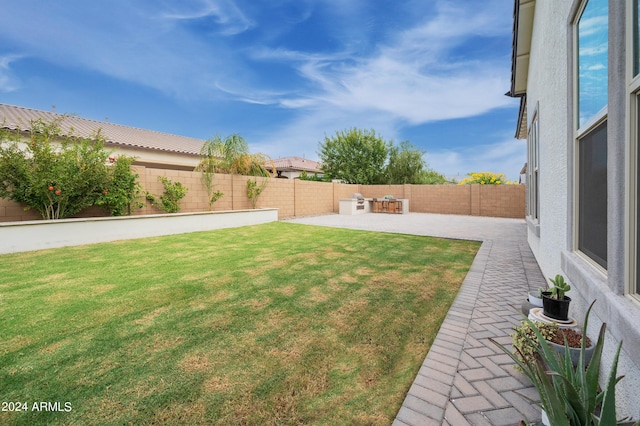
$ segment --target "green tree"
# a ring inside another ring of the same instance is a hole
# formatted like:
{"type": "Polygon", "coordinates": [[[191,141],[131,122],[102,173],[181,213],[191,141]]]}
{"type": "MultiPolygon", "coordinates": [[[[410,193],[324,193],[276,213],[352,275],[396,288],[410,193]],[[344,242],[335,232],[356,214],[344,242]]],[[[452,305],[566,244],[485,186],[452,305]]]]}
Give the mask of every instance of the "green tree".
{"type": "Polygon", "coordinates": [[[387,183],[392,184],[416,184],[423,183],[423,173],[426,168],[426,163],[423,157],[426,152],[412,145],[409,141],[401,142],[399,147],[394,145],[389,148],[389,161],[386,169],[387,183]]]}
{"type": "Polygon", "coordinates": [[[423,171],[420,177],[420,181],[417,183],[424,184],[429,184],[433,185],[438,184],[443,184],[447,183],[446,177],[442,174],[432,169],[428,168],[423,171]]]}
{"type": "Polygon", "coordinates": [[[324,173],[331,179],[338,179],[347,183],[370,184],[383,183],[385,179],[385,166],[391,144],[385,141],[372,130],[364,130],[354,128],[338,132],[332,137],[325,136],[324,142],[319,143],[320,150],[319,155],[324,173]]]}
{"type": "Polygon", "coordinates": [[[306,171],[302,171],[299,176],[299,179],[303,181],[308,181],[325,182],[329,182],[332,180],[326,176],[319,176],[318,173],[314,173],[313,175],[309,175],[306,171]]]}
{"type": "Polygon", "coordinates": [[[85,208],[95,204],[105,190],[109,180],[109,176],[105,164],[110,152],[104,150],[104,138],[98,133],[87,140],[61,134],[60,121],[46,122],[40,119],[31,122],[30,139],[23,148],[18,136],[5,130],[0,136],[0,197],[26,204],[28,209],[34,209],[45,219],[60,219],[76,214],[85,208]]]}
{"type": "Polygon", "coordinates": [[[135,160],[135,157],[120,155],[115,158],[112,165],[108,168],[109,180],[104,191],[102,196],[97,200],[96,204],[109,210],[111,216],[116,216],[131,215],[131,208],[142,208],[144,204],[140,201],[141,187],[136,178],[140,176],[132,171],[131,166],[135,160]]]}

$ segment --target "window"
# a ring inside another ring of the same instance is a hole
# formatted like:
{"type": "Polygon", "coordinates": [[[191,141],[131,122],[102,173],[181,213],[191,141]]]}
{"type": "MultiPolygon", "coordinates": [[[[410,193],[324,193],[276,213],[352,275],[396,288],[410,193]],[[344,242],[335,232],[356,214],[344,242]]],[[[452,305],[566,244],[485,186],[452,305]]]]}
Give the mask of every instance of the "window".
{"type": "Polygon", "coordinates": [[[638,24],[640,20],[640,0],[633,0],[633,75],[636,76],[640,71],[640,56],[639,52],[640,46],[640,33],[638,24]]]}
{"type": "Polygon", "coordinates": [[[607,105],[608,83],[608,0],[588,0],[579,19],[577,27],[578,37],[578,126],[580,128],[603,109],[607,105]]]}
{"type": "Polygon", "coordinates": [[[579,140],[579,185],[578,224],[579,228],[578,235],[578,249],[606,269],[607,265],[607,126],[605,121],[579,140]]]}
{"type": "Polygon", "coordinates": [[[640,295],[640,275],[639,271],[640,267],[640,222],[638,219],[640,216],[640,150],[638,133],[640,130],[640,94],[636,94],[637,103],[636,108],[635,144],[636,162],[635,166],[636,182],[636,210],[635,214],[636,218],[635,228],[636,232],[635,253],[636,258],[635,261],[635,285],[631,289],[631,293],[635,293],[636,295],[640,295]]]}
{"type": "Polygon", "coordinates": [[[539,219],[539,166],[538,162],[539,132],[538,116],[535,112],[529,131],[527,140],[528,144],[527,163],[527,177],[528,199],[528,209],[527,213],[533,220],[538,221],[539,219]]]}
{"type": "Polygon", "coordinates": [[[577,33],[577,103],[576,132],[578,162],[577,175],[578,184],[577,195],[577,245],[579,250],[603,268],[607,269],[607,115],[608,91],[608,0],[589,0],[584,2],[582,12],[579,16],[576,27],[577,33]]]}
{"type": "MultiPolygon", "coordinates": [[[[632,52],[632,80],[629,88],[632,99],[635,98],[635,126],[631,122],[631,128],[629,132],[633,146],[630,152],[635,153],[635,164],[632,165],[635,175],[635,196],[635,211],[631,215],[633,222],[629,225],[635,228],[635,244],[632,243],[631,250],[635,251],[635,259],[630,262],[636,265],[630,265],[631,276],[632,278],[628,290],[633,295],[640,300],[640,77],[637,76],[640,72],[640,0],[630,0],[631,4],[633,21],[632,28],[632,41],[633,45],[632,52]]],[[[633,182],[630,186],[633,188],[633,182]]]]}

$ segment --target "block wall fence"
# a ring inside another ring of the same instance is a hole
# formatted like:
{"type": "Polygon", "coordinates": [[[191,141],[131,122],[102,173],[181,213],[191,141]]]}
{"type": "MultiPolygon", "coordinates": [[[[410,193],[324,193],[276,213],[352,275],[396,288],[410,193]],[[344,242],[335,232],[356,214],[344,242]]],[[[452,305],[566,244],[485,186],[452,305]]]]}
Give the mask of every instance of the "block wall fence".
{"type": "MultiPolygon", "coordinates": [[[[257,208],[279,208],[278,219],[335,213],[339,212],[339,199],[350,198],[353,193],[360,193],[367,198],[380,198],[386,195],[409,199],[410,212],[518,218],[525,218],[525,185],[375,185],[344,184],[271,178],[257,202],[257,208]]],[[[157,177],[164,176],[174,181],[179,181],[188,188],[188,193],[181,201],[181,212],[200,212],[208,210],[206,189],[201,182],[201,173],[197,172],[158,169],[134,166],[134,170],[139,176],[139,181],[144,190],[159,195],[165,190],[157,177]]],[[[246,194],[247,176],[218,174],[214,180],[216,189],[225,195],[213,204],[213,211],[250,209],[251,205],[246,194]]],[[[34,211],[25,211],[23,206],[12,201],[0,198],[0,222],[5,222],[41,219],[34,211]]],[[[146,202],[144,208],[133,210],[132,215],[165,213],[146,202]]],[[[80,213],[77,217],[106,216],[106,212],[100,208],[92,207],[80,213]]],[[[250,177],[259,181],[267,179],[250,177]]]]}

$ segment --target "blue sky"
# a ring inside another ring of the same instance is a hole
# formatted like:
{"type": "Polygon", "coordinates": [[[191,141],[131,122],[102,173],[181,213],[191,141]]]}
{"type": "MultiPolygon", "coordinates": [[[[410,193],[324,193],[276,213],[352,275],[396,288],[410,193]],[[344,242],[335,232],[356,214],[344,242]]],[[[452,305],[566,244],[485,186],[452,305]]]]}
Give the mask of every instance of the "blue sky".
{"type": "Polygon", "coordinates": [[[384,138],[398,143],[407,139],[427,152],[425,158],[432,168],[448,175],[486,170],[504,173],[513,180],[526,160],[526,142],[513,139],[519,102],[503,95],[510,87],[513,0],[113,0],[97,2],[82,0],[49,1],[29,0],[0,0],[2,15],[0,29],[0,102],[44,110],[75,114],[84,117],[204,139],[238,133],[245,138],[254,152],[262,152],[274,158],[295,155],[317,160],[318,143],[335,132],[353,127],[374,129],[384,138]]]}

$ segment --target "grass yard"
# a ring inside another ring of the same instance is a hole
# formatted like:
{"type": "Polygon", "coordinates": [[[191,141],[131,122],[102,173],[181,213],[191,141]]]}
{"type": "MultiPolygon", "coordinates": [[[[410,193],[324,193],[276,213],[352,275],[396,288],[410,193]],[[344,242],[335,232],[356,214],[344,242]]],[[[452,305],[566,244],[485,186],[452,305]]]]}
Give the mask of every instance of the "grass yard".
{"type": "Polygon", "coordinates": [[[5,410],[27,407],[27,412],[0,411],[0,424],[71,424],[94,425],[123,424],[391,424],[479,248],[480,243],[309,226],[278,222],[265,225],[0,256],[0,400],[5,410]]]}

